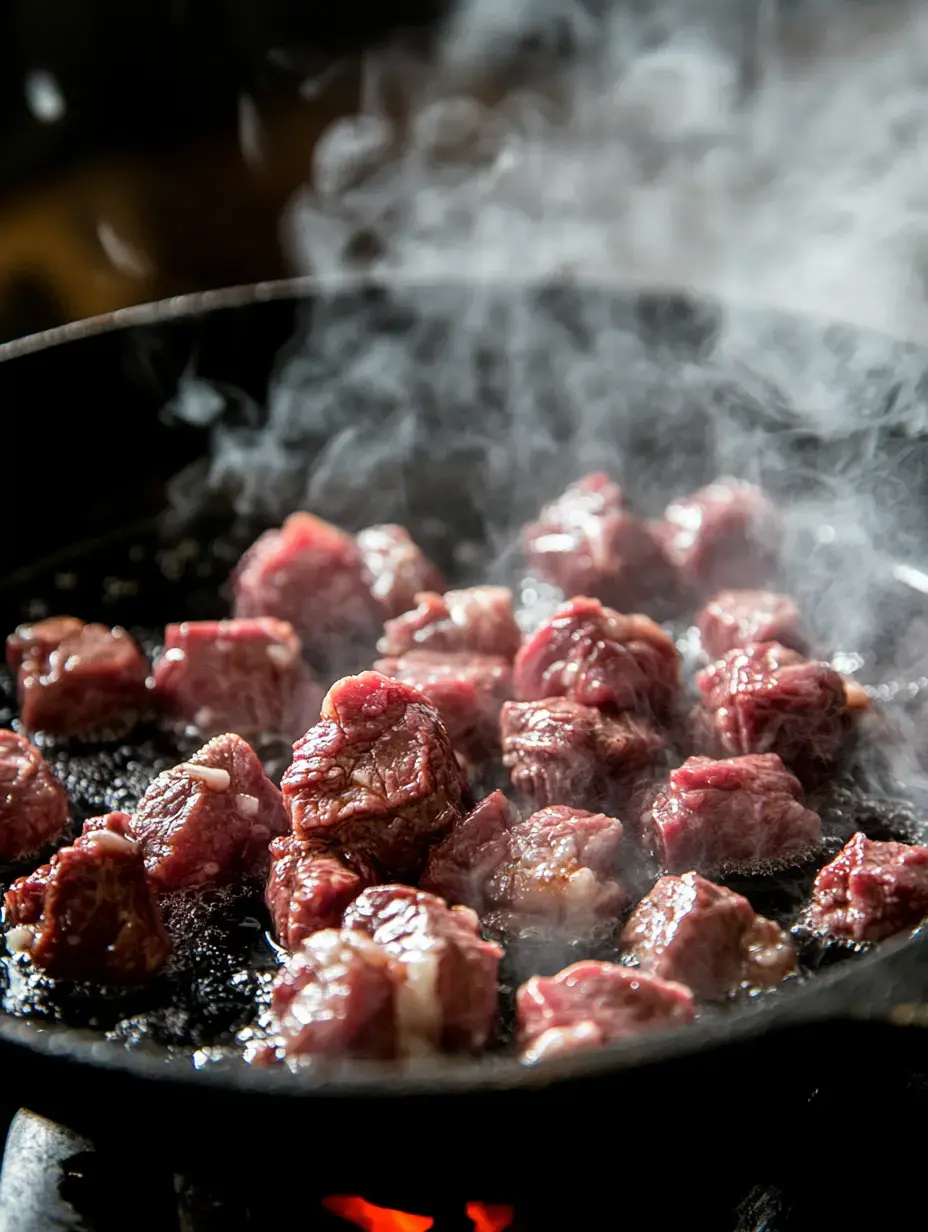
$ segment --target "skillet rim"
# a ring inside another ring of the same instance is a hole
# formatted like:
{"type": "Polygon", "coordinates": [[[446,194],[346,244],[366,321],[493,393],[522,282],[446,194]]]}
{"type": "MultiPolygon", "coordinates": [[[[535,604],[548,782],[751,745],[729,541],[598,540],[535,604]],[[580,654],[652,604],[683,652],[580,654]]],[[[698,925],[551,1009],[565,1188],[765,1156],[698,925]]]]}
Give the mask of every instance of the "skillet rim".
{"type": "MultiPolygon", "coordinates": [[[[0,1049],[101,1069],[144,1082],[169,1082],[177,1087],[235,1091],[253,1097],[290,1098],[320,1097],[391,1098],[400,1095],[436,1096],[485,1094],[510,1090],[537,1091],[700,1053],[710,1047],[745,1042],[795,1026],[828,1019],[885,1018],[894,978],[870,982],[870,973],[923,951],[928,930],[889,940],[857,960],[805,980],[768,1005],[754,1003],[725,1014],[528,1067],[513,1056],[490,1056],[464,1060],[442,1057],[408,1066],[393,1063],[353,1061],[345,1066],[294,1073],[284,1067],[256,1068],[243,1064],[194,1066],[189,1054],[131,1048],[88,1030],[18,1018],[0,1011],[0,1049]]],[[[0,364],[100,335],[199,317],[270,301],[310,299],[315,292],[362,291],[399,284],[429,286],[427,280],[378,279],[361,273],[327,278],[310,275],[238,285],[177,296],[120,309],[0,343],[0,364]]],[[[615,279],[549,279],[527,279],[525,285],[561,285],[639,295],[687,295],[706,306],[722,304],[719,297],[669,284],[645,284],[615,279]]],[[[726,301],[726,306],[878,335],[872,327],[781,307],[726,301]]],[[[453,281],[477,286],[481,279],[460,277],[453,281]]],[[[913,339],[895,338],[896,342],[920,347],[913,339]]],[[[435,278],[434,285],[448,285],[449,277],[435,278]]]]}

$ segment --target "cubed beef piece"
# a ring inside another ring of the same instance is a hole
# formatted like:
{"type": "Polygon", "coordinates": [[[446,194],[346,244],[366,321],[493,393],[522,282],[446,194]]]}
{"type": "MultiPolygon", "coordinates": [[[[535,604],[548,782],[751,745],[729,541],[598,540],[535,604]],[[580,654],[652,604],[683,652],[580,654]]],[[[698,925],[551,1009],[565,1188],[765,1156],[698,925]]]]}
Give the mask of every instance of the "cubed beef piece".
{"type": "Polygon", "coordinates": [[[837,938],[858,942],[877,941],[919,925],[928,915],[928,847],[870,840],[862,833],[856,833],[833,861],[820,870],[814,885],[810,915],[812,927],[837,938]]]}
{"type": "Polygon", "coordinates": [[[246,551],[232,575],[235,617],[272,616],[290,623],[314,661],[340,663],[347,646],[372,639],[381,613],[370,591],[370,580],[355,538],[313,515],[301,512],[290,515],[281,528],[267,531],[246,551]]]}
{"type": "Polygon", "coordinates": [[[761,587],[776,570],[782,534],[781,518],[776,508],[760,489],[750,484],[726,478],[717,481],[685,498],[673,502],[667,507],[659,532],[666,551],[677,570],[680,583],[684,588],[699,594],[709,594],[728,587],[761,587]]]}
{"type": "Polygon", "coordinates": [[[421,650],[378,660],[373,667],[376,671],[420,689],[438,712],[456,751],[471,763],[479,763],[499,750],[499,713],[503,702],[512,696],[512,669],[508,660],[499,656],[462,653],[450,654],[421,650]]]}
{"type": "Polygon", "coordinates": [[[535,805],[562,804],[620,807],[629,802],[665,753],[663,738],[648,720],[633,714],[604,715],[600,710],[558,697],[523,703],[505,703],[500,714],[504,765],[509,769],[513,786],[535,805]]]}
{"type": "Polygon", "coordinates": [[[797,653],[774,643],[752,645],[732,651],[696,675],[704,710],[696,716],[697,739],[722,756],[775,752],[791,767],[813,769],[830,765],[838,758],[848,725],[848,709],[843,678],[825,663],[807,660],[797,653]]]}
{"type": "Polygon", "coordinates": [[[38,750],[23,737],[9,730],[0,730],[0,862],[16,861],[34,853],[60,836],[68,822],[68,798],[65,790],[51,771],[38,750]]]}
{"type": "Polygon", "coordinates": [[[371,591],[385,618],[397,617],[413,608],[420,592],[443,592],[447,586],[445,579],[412,539],[407,529],[401,525],[385,524],[368,527],[360,532],[356,538],[361,557],[371,580],[371,591]]]}
{"type": "Polygon", "coordinates": [[[282,778],[282,790],[295,833],[302,838],[323,838],[359,854],[393,877],[416,878],[421,873],[431,845],[443,837],[461,812],[464,779],[447,734],[437,712],[419,690],[373,671],[336,681],[323,702],[321,719],[294,747],[294,759],[282,778]]]}
{"type": "Polygon", "coordinates": [[[294,951],[306,937],[320,930],[339,927],[345,910],[363,889],[377,880],[377,873],[362,861],[318,840],[302,840],[289,833],[274,839],[270,845],[271,863],[265,898],[278,941],[287,948],[294,951]]]}
{"type": "Polygon", "coordinates": [[[658,794],[645,820],[645,838],[661,868],[670,872],[698,871],[710,874],[719,870],[762,871],[766,868],[797,862],[813,853],[821,844],[820,816],[805,806],[803,788],[776,754],[757,754],[721,760],[693,756],[670,774],[668,783],[658,794]]]}
{"type": "Polygon", "coordinates": [[[488,909],[487,886],[491,877],[510,857],[510,831],[515,821],[510,803],[501,791],[494,791],[455,823],[447,837],[432,849],[419,888],[438,896],[453,904],[465,905],[482,914],[488,909]]]}
{"type": "Polygon", "coordinates": [[[697,997],[721,998],[741,987],[762,988],[774,986],[796,971],[796,956],[791,940],[776,923],[756,914],[747,899],[690,871],[681,876],[663,876],[639,904],[625,926],[621,939],[622,952],[637,961],[638,969],[663,979],[686,984],[697,997]]]}
{"type": "Polygon", "coordinates": [[[524,1061],[529,1062],[657,1029],[681,1025],[695,1016],[692,992],[683,985],[614,964],[589,960],[575,963],[551,977],[534,976],[519,988],[516,996],[518,1037],[524,1061]],[[560,1032],[560,1036],[548,1037],[550,1031],[560,1032]]]}
{"type": "Polygon", "coordinates": [[[228,884],[266,868],[270,838],[288,831],[288,821],[279,790],[268,779],[254,750],[236,734],[223,734],[211,740],[187,761],[161,774],[148,786],[132,822],[150,877],[159,890],[167,891],[190,887],[228,884]]]}
{"type": "Polygon", "coordinates": [[[269,732],[293,740],[317,719],[323,692],[301,657],[301,644],[289,623],[268,617],[168,624],[163,653],[153,666],[158,702],[166,712],[190,722],[204,735],[232,732],[245,736],[269,732]]]}
{"type": "Polygon", "coordinates": [[[540,578],[560,588],[566,596],[589,595],[626,610],[663,604],[673,589],[674,573],[657,534],[647,523],[631,515],[625,508],[620,489],[604,473],[593,473],[569,486],[561,496],[543,508],[537,521],[523,528],[522,541],[529,568],[540,578]]]}
{"type": "Polygon", "coordinates": [[[366,889],[345,912],[344,926],[367,934],[399,963],[403,977],[397,988],[397,1022],[402,1051],[410,1055],[440,1048],[449,1051],[475,1051],[485,1046],[492,1032],[497,1007],[497,974],[502,948],[481,938],[475,913],[464,906],[449,907],[441,898],[401,885],[382,885],[366,889]]]}
{"type": "Polygon", "coordinates": [[[287,1058],[324,1054],[389,1060],[397,1053],[396,1000],[396,965],[385,951],[362,933],[330,929],[311,935],[279,971],[274,980],[271,1000],[278,1050],[287,1058]]]}
{"type": "Polygon", "coordinates": [[[67,617],[37,625],[22,627],[14,637],[18,639],[11,657],[19,658],[18,687],[21,721],[27,730],[66,735],[123,727],[149,708],[148,662],[131,636],[123,628],[92,624],[84,625],[67,617]],[[56,633],[65,634],[56,644],[52,642],[56,633]],[[32,629],[29,641],[22,628],[32,629]]]}
{"type": "Polygon", "coordinates": [[[802,653],[808,650],[807,640],[801,630],[798,610],[793,599],[789,596],[761,590],[727,590],[718,594],[699,613],[697,621],[703,648],[712,660],[718,659],[731,650],[755,643],[775,642],[802,653]]]}
{"type": "Polygon", "coordinates": [[[521,643],[521,632],[514,616],[511,590],[498,586],[477,586],[466,589],[447,591],[444,595],[428,592],[416,594],[416,607],[395,619],[386,621],[383,636],[377,644],[381,655],[402,655],[411,650],[427,650],[435,652],[481,654],[499,656],[511,661],[521,643]]]}
{"type": "Polygon", "coordinates": [[[122,813],[89,828],[71,845],[56,852],[49,863],[15,882],[5,895],[8,946],[14,952],[27,952],[32,962],[56,977],[117,983],[138,983],[155,973],[167,960],[170,948],[154,892],[148,881],[139,845],[125,836],[130,819],[122,813]]]}
{"type": "Polygon", "coordinates": [[[523,702],[562,695],[585,705],[614,710],[634,710],[666,717],[678,695],[680,684],[678,655],[672,639],[650,618],[642,615],[622,615],[601,605],[600,601],[580,595],[561,606],[530,635],[519,650],[514,663],[514,687],[516,697],[523,702]]]}
{"type": "Polygon", "coordinates": [[[84,627],[84,622],[76,618],[68,616],[50,617],[35,623],[21,624],[6,640],[6,657],[8,666],[13,673],[17,673],[24,659],[28,656],[36,656],[42,661],[67,638],[77,636],[84,627]]]}

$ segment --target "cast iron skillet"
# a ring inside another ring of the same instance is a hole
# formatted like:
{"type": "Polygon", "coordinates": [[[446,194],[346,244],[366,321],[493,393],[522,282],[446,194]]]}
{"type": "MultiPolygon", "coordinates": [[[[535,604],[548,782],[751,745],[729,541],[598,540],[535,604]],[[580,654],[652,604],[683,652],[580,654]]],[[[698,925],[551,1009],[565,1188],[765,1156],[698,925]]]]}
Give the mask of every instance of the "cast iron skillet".
{"type": "MultiPolygon", "coordinates": [[[[902,1043],[921,1034],[887,1024],[888,1016],[918,1018],[898,1006],[918,1002],[928,966],[924,941],[917,935],[831,967],[801,987],[683,1029],[528,1069],[503,1055],[472,1062],[440,1060],[403,1069],[359,1064],[316,1076],[209,1064],[197,1070],[188,1056],[110,1042],[94,1031],[0,1015],[0,1050],[5,1096],[97,1137],[131,1132],[134,1150],[168,1154],[172,1160],[211,1160],[233,1170],[254,1161],[257,1126],[272,1142],[276,1166],[312,1155],[334,1190],[362,1164],[368,1188],[389,1177],[410,1149],[420,1176],[440,1176],[457,1150],[472,1153],[480,1131],[482,1176],[489,1181],[511,1170],[510,1143],[535,1139],[543,1126],[575,1125],[604,1098],[613,1110],[614,1131],[559,1134],[559,1158],[614,1159],[619,1121],[646,1135],[660,1132],[670,1105],[698,1110],[705,1132],[688,1150],[755,1150],[724,1111],[741,1092],[760,1092],[768,1132],[779,1133],[794,1100],[824,1076],[854,1066],[865,1049],[871,1077],[903,1055],[902,1043]]],[[[29,598],[45,594],[60,607],[82,617],[155,628],[170,619],[223,613],[218,587],[224,562],[189,568],[180,583],[141,563],[136,594],[127,586],[126,545],[159,537],[168,547],[221,525],[245,542],[256,520],[235,518],[221,500],[191,518],[162,520],[168,481],[207,450],[208,429],[174,421],[160,412],[191,372],[239,391],[229,414],[242,414],[242,393],[261,405],[281,352],[299,326],[312,349],[335,323],[370,314],[389,332],[408,328],[408,313],[382,289],[363,285],[329,288],[301,281],[236,288],[131,309],[0,346],[0,405],[3,411],[7,531],[0,541],[0,632],[30,613],[29,598]]],[[[919,349],[900,343],[873,350],[873,339],[846,328],[764,312],[756,318],[787,365],[842,355],[862,341],[867,354],[891,355],[892,364],[870,364],[846,438],[862,435],[907,487],[912,525],[925,517],[924,446],[895,415],[903,371],[909,394],[924,372],[919,349]]],[[[632,330],[668,389],[693,362],[713,365],[722,319],[717,304],[613,289],[546,287],[535,290],[537,305],[577,335],[577,321],[606,321],[617,336],[632,330]]],[[[792,420],[774,390],[731,409],[732,389],[750,386],[720,352],[712,398],[702,392],[668,444],[659,410],[631,444],[644,461],[622,477],[634,492],[636,472],[652,487],[654,460],[663,449],[672,488],[710,478],[713,462],[700,451],[724,402],[727,414],[766,416],[801,464],[805,485],[847,455],[792,420]]],[[[425,468],[419,448],[380,478],[375,514],[396,513],[447,567],[456,538],[480,539],[486,493],[475,488],[474,432],[425,468]]],[[[562,458],[539,468],[537,503],[573,465],[568,428],[562,458]]],[[[425,448],[451,413],[421,397],[425,448]]],[[[887,623],[923,602],[901,590],[887,593],[887,623]]],[[[506,437],[506,399],[500,397],[482,439],[506,437]]],[[[434,288],[436,319],[446,318],[463,288],[434,288]]],[[[345,524],[363,525],[371,511],[355,498],[336,511],[345,524]]],[[[782,472],[761,477],[787,500],[796,476],[782,472]]],[[[636,495],[651,506],[664,495],[641,490],[636,495]]],[[[488,406],[501,387],[488,382],[488,406]]],[[[498,291],[501,305],[516,292],[498,291]]]]}

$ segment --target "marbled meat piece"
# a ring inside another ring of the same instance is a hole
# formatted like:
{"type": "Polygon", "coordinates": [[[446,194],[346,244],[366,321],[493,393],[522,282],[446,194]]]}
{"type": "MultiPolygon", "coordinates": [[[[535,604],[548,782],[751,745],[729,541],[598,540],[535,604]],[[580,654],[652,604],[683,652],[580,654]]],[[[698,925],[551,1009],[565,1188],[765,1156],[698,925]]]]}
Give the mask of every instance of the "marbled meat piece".
{"type": "Polygon", "coordinates": [[[0,862],[16,861],[34,853],[60,836],[68,823],[69,807],[67,793],[37,749],[21,735],[9,730],[0,730],[0,862]]]}
{"type": "Polygon", "coordinates": [[[796,971],[796,955],[790,938],[775,922],[756,914],[748,900],[689,871],[681,876],[662,876],[631,915],[621,935],[622,954],[637,960],[637,970],[687,985],[697,997],[721,998],[741,987],[764,988],[776,986],[796,971]]]}
{"type": "Polygon", "coordinates": [[[463,906],[450,907],[440,898],[403,885],[380,885],[365,890],[345,912],[344,926],[367,934],[399,963],[403,977],[397,988],[397,1022],[403,1053],[412,1054],[439,1049],[447,1051],[477,1051],[487,1045],[496,1016],[498,966],[503,953],[502,948],[481,938],[476,913],[463,906]]]}
{"type": "Polygon", "coordinates": [[[759,487],[730,478],[722,478],[687,497],[672,502],[666,509],[659,531],[665,550],[676,569],[681,586],[691,592],[708,595],[729,587],[750,588],[763,586],[776,571],[782,536],[782,524],[779,512],[759,487]]]}
{"type": "Polygon", "coordinates": [[[803,788],[776,754],[755,754],[720,760],[700,756],[692,757],[670,773],[668,783],[658,794],[644,822],[646,840],[661,868],[670,872],[698,871],[709,874],[720,870],[761,871],[772,866],[795,863],[815,852],[821,846],[821,824],[818,814],[806,807],[803,788]]]}
{"type": "Polygon", "coordinates": [[[514,661],[514,687],[516,697],[523,702],[562,695],[581,704],[618,711],[631,710],[666,717],[680,691],[679,659],[673,641],[649,616],[621,614],[603,606],[598,600],[579,595],[561,606],[525,640],[514,661]]]}
{"type": "Polygon", "coordinates": [[[825,663],[809,660],[775,642],[735,649],[696,675],[704,710],[696,715],[696,739],[708,746],[707,750],[724,756],[774,752],[790,767],[817,768],[830,765],[838,758],[848,727],[848,707],[843,678],[825,663]]]}
{"type": "Polygon", "coordinates": [[[384,949],[359,932],[329,929],[312,934],[281,968],[274,980],[271,1001],[278,1052],[288,1058],[325,1054],[389,1060],[397,1053],[396,988],[398,981],[396,966],[384,949]]]}
{"type": "Polygon", "coordinates": [[[149,883],[139,845],[126,835],[130,819],[123,813],[104,818],[100,826],[91,825],[72,845],[59,849],[47,864],[15,882],[5,896],[8,946],[13,953],[28,953],[31,961],[55,977],[111,983],[139,983],[159,971],[171,953],[154,890],[149,883]]]}
{"type": "Polygon", "coordinates": [[[587,960],[572,964],[552,977],[534,976],[519,988],[516,997],[518,1038],[523,1062],[532,1062],[655,1030],[681,1025],[691,1020],[695,1014],[692,992],[686,986],[611,963],[587,960]]]}
{"type": "Polygon", "coordinates": [[[294,747],[294,759],[282,778],[282,791],[295,833],[303,839],[323,838],[368,859],[390,876],[414,879],[421,873],[431,845],[443,838],[461,812],[464,777],[438,713],[419,690],[373,671],[336,681],[323,702],[321,719],[294,747]]]}
{"type": "Polygon", "coordinates": [[[487,889],[491,877],[511,856],[510,831],[517,820],[505,795],[498,789],[479,802],[454,824],[448,836],[431,850],[425,870],[419,884],[421,889],[438,896],[453,904],[465,905],[483,915],[489,908],[487,889]]]}
{"type": "Polygon", "coordinates": [[[521,633],[513,612],[512,592],[507,588],[496,586],[476,586],[465,589],[448,591],[443,595],[432,592],[417,593],[415,608],[394,619],[385,622],[383,636],[378,643],[379,654],[386,656],[402,655],[414,649],[445,653],[464,653],[500,656],[511,661],[521,643],[521,633]]]}
{"type": "Polygon", "coordinates": [[[710,659],[718,659],[731,650],[755,643],[775,642],[804,654],[808,649],[808,642],[801,629],[798,609],[793,599],[786,595],[760,590],[727,590],[719,593],[699,613],[697,621],[703,648],[710,659]]]}
{"type": "Polygon", "coordinates": [[[559,587],[566,596],[589,595],[627,611],[662,604],[674,589],[674,571],[653,528],[627,511],[620,488],[600,471],[581,478],[541,510],[537,521],[524,527],[521,540],[529,568],[537,577],[559,587]]]}
{"type": "Polygon", "coordinates": [[[464,653],[453,654],[420,650],[378,660],[374,665],[374,670],[420,689],[438,712],[455,749],[470,763],[478,763],[499,751],[499,715],[502,703],[512,696],[512,667],[504,657],[464,653]]]}
{"type": "Polygon", "coordinates": [[[8,661],[19,661],[18,688],[21,721],[26,730],[61,735],[81,734],[91,731],[110,730],[138,717],[150,708],[149,663],[134,640],[123,628],[77,622],[71,618],[57,618],[31,626],[21,626],[8,644],[8,661]]]}
{"type": "Polygon", "coordinates": [[[833,861],[820,870],[814,885],[810,913],[810,922],[813,928],[837,938],[857,942],[875,942],[917,926],[928,916],[928,847],[870,840],[861,832],[855,834],[833,861]]]}
{"type": "Polygon", "coordinates": [[[370,526],[357,534],[356,541],[371,582],[371,591],[386,618],[397,617],[415,607],[417,594],[424,592],[443,593],[447,587],[445,579],[413,540],[405,526],[392,524],[370,526]]]}
{"type": "Polygon", "coordinates": [[[289,623],[268,617],[189,622],[167,625],[163,652],[153,666],[156,693],[161,709],[194,725],[204,736],[232,732],[245,737],[265,733],[280,735],[292,741],[316,720],[324,691],[302,658],[301,643],[289,623]]]}
{"type": "Polygon", "coordinates": [[[339,927],[345,910],[364,888],[378,880],[376,871],[357,857],[318,840],[303,840],[288,832],[272,840],[269,848],[271,861],[265,899],[277,939],[286,948],[295,951],[307,936],[324,929],[339,927]]]}
{"type": "Polygon", "coordinates": [[[667,754],[663,738],[649,720],[630,713],[610,715],[560,696],[521,703],[505,703],[501,713],[503,763],[509,770],[513,786],[536,806],[574,803],[588,806],[621,807],[628,804],[667,754]]]}
{"type": "Polygon", "coordinates": [[[265,531],[243,555],[232,575],[235,617],[244,618],[271,616],[290,623],[310,657],[317,661],[338,660],[352,643],[372,641],[381,614],[370,590],[370,580],[356,539],[329,523],[303,511],[289,516],[281,528],[265,531]]]}
{"type": "Polygon", "coordinates": [[[133,831],[139,841],[149,875],[160,891],[228,884],[267,868],[269,840],[290,828],[279,790],[269,781],[254,750],[236,734],[223,734],[212,739],[187,761],[157,776],[143,796],[133,820],[133,831]]]}

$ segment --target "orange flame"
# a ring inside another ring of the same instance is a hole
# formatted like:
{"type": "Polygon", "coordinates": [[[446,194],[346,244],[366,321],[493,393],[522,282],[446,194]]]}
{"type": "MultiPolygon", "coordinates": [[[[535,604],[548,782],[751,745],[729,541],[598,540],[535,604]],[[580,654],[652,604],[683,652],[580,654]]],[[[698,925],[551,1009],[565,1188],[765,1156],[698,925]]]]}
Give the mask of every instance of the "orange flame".
{"type": "Polygon", "coordinates": [[[322,1199],[322,1205],[331,1212],[353,1223],[364,1232],[426,1232],[433,1227],[434,1221],[431,1217],[418,1215],[376,1206],[357,1196],[332,1195],[322,1199]]]}
{"type": "Polygon", "coordinates": [[[465,1208],[465,1212],[474,1224],[474,1232],[504,1232],[512,1223],[514,1219],[514,1208],[510,1205],[491,1205],[479,1202],[469,1202],[465,1208]]]}

